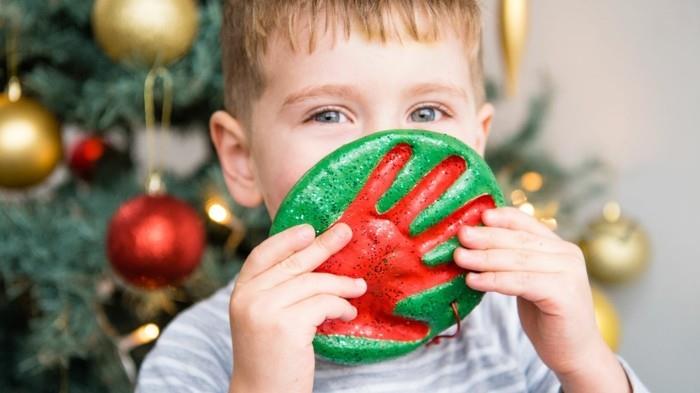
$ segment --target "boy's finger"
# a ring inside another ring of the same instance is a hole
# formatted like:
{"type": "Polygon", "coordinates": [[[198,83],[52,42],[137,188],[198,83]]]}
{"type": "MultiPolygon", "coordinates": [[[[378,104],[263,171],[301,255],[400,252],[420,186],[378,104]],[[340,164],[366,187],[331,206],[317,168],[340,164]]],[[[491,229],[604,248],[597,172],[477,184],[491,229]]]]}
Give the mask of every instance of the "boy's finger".
{"type": "Polygon", "coordinates": [[[570,263],[571,256],[566,254],[552,254],[520,249],[490,249],[486,250],[466,249],[458,246],[453,255],[453,258],[456,264],[463,268],[479,272],[525,271],[534,272],[559,272],[569,267],[565,264],[570,263]]]}
{"type": "Polygon", "coordinates": [[[469,272],[466,277],[466,284],[471,288],[479,291],[488,292],[497,292],[505,295],[521,297],[531,302],[535,303],[548,299],[555,290],[552,283],[557,280],[556,273],[511,272],[487,272],[479,273],[469,272]]]}
{"type": "Polygon", "coordinates": [[[529,232],[542,236],[554,239],[560,239],[558,235],[536,218],[514,207],[504,207],[500,208],[486,210],[482,215],[482,220],[485,225],[492,227],[498,227],[529,232]]]}
{"type": "Polygon", "coordinates": [[[367,288],[366,282],[361,278],[355,278],[328,273],[316,272],[310,272],[298,276],[284,282],[268,290],[271,299],[277,303],[275,308],[285,307],[311,297],[321,294],[326,294],[338,296],[346,298],[353,298],[358,297],[365,293],[367,288]]]}
{"type": "Polygon", "coordinates": [[[289,279],[305,273],[310,272],[320,265],[332,255],[341,250],[350,240],[352,236],[352,232],[349,226],[344,223],[338,223],[317,237],[310,245],[276,264],[261,274],[257,277],[259,288],[264,289],[273,287],[289,279]]]}
{"type": "Polygon", "coordinates": [[[262,242],[252,250],[240,271],[237,279],[237,283],[243,283],[250,280],[291,255],[295,252],[308,246],[314,238],[315,232],[314,228],[308,224],[302,224],[287,229],[268,238],[262,242]]]}
{"type": "Polygon", "coordinates": [[[552,253],[570,253],[574,252],[574,245],[559,239],[554,239],[534,234],[529,232],[495,227],[490,227],[482,226],[478,227],[468,226],[463,226],[458,233],[458,240],[464,247],[472,249],[520,249],[552,253]]]}
{"type": "Polygon", "coordinates": [[[295,319],[301,323],[318,326],[327,319],[340,319],[348,322],[357,316],[357,309],[347,300],[341,297],[327,294],[321,294],[303,300],[287,307],[287,310],[291,312],[295,319]]]}

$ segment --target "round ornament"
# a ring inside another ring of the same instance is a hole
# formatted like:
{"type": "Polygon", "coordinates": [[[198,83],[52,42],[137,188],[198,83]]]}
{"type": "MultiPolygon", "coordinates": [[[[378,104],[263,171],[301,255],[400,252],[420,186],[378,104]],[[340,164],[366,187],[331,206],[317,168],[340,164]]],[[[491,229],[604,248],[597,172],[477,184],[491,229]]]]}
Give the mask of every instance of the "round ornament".
{"type": "Polygon", "coordinates": [[[323,358],[345,364],[371,363],[403,355],[411,352],[466,316],[480,301],[483,294],[465,286],[465,271],[453,263],[452,254],[459,243],[455,235],[462,225],[481,225],[481,212],[504,204],[504,198],[492,172],[477,152],[451,136],[423,130],[392,130],[378,132],[344,145],[321,160],[294,185],[281,204],[270,231],[270,235],[302,223],[311,223],[319,235],[336,222],[345,222],[353,229],[353,235],[349,244],[318,267],[315,271],[365,278],[368,292],[358,298],[348,300],[358,309],[357,317],[348,323],[338,319],[327,320],[318,327],[313,343],[316,353],[323,358]]]}
{"type": "Polygon", "coordinates": [[[192,0],[96,0],[92,14],[92,25],[96,41],[114,61],[145,66],[166,65],[175,61],[187,53],[195,40],[198,27],[198,11],[196,2],[192,0]]]}
{"type": "Polygon", "coordinates": [[[186,203],[167,195],[141,195],[126,202],[115,212],[109,224],[106,243],[108,259],[116,272],[129,283],[142,288],[151,289],[175,284],[184,279],[199,265],[205,244],[205,235],[204,224],[195,210],[186,203]]]}
{"type": "Polygon", "coordinates": [[[90,180],[94,174],[98,163],[103,157],[108,149],[108,145],[102,137],[98,136],[90,136],[79,141],[72,150],[70,154],[69,166],[75,175],[85,180],[90,180]]]}
{"type": "Polygon", "coordinates": [[[13,188],[23,188],[38,184],[52,173],[62,158],[62,145],[59,122],[51,112],[38,102],[31,98],[21,97],[12,101],[7,94],[0,94],[0,187],[13,188]]]}
{"type": "Polygon", "coordinates": [[[600,290],[594,287],[592,291],[595,317],[598,328],[604,340],[611,349],[613,351],[617,351],[619,347],[620,337],[620,325],[618,316],[613,305],[600,290]]]}
{"type": "Polygon", "coordinates": [[[612,283],[620,283],[638,276],[644,270],[648,263],[650,252],[650,242],[648,236],[642,227],[633,220],[622,216],[611,217],[603,217],[590,224],[579,244],[585,256],[588,270],[591,276],[603,282],[612,283]]]}

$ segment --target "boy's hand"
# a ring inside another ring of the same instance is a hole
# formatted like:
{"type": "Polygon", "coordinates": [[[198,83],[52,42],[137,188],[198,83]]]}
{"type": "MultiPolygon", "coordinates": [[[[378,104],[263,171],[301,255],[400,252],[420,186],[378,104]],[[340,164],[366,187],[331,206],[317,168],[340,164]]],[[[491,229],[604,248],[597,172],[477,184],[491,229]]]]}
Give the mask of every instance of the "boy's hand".
{"type": "Polygon", "coordinates": [[[352,237],[350,227],[345,224],[338,224],[314,239],[314,230],[310,225],[302,224],[285,230],[265,240],[252,251],[241,269],[232,294],[229,308],[233,346],[234,368],[230,388],[230,392],[311,392],[314,378],[314,353],[312,342],[318,326],[327,319],[339,318],[346,321],[355,318],[357,311],[346,299],[360,296],[367,290],[364,280],[326,273],[312,272],[316,267],[345,246],[352,237]]]}
{"type": "Polygon", "coordinates": [[[458,247],[454,253],[455,264],[474,272],[467,273],[466,281],[468,286],[476,290],[497,292],[508,295],[518,296],[518,308],[522,326],[544,363],[557,374],[566,392],[589,391],[626,392],[630,390],[625,373],[615,356],[604,342],[597,328],[584,258],[578,246],[563,240],[535,218],[515,208],[505,207],[485,211],[482,216],[483,227],[462,227],[458,234],[459,241],[466,248],[458,247]]]}

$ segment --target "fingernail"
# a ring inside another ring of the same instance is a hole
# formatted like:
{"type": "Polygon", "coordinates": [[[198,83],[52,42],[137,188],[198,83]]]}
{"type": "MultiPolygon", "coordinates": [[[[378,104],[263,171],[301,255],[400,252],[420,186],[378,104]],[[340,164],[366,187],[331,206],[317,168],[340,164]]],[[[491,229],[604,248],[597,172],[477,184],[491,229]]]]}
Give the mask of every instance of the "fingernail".
{"type": "Polygon", "coordinates": [[[479,273],[471,272],[467,274],[471,277],[471,280],[475,280],[478,281],[481,277],[481,275],[479,273]]]}
{"type": "Polygon", "coordinates": [[[364,279],[360,278],[356,278],[354,281],[355,286],[359,288],[362,288],[366,287],[366,283],[364,279]]]}
{"type": "Polygon", "coordinates": [[[298,235],[300,239],[305,240],[309,240],[315,237],[315,231],[314,229],[311,225],[307,224],[303,224],[299,227],[298,231],[298,235]]]}

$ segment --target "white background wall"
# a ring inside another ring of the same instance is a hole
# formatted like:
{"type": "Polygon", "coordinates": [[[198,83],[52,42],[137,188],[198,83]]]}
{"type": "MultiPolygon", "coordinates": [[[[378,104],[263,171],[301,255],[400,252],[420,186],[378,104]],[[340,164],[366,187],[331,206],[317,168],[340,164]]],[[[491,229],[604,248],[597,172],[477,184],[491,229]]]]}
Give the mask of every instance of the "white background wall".
{"type": "MultiPolygon", "coordinates": [[[[530,2],[530,32],[521,77],[521,90],[516,98],[498,105],[493,131],[495,139],[521,122],[526,110],[527,99],[542,88],[542,75],[550,76],[555,88],[554,102],[542,136],[543,143],[567,164],[595,154],[612,164],[617,174],[611,196],[617,198],[628,215],[638,218],[649,232],[653,242],[653,254],[650,267],[642,278],[627,285],[603,288],[618,309],[623,325],[621,353],[631,364],[651,390],[662,392],[700,392],[700,175],[700,75],[700,0],[575,1],[536,0],[530,2]]],[[[497,30],[497,1],[482,1],[485,9],[486,74],[500,78],[502,69],[497,30]]]]}

